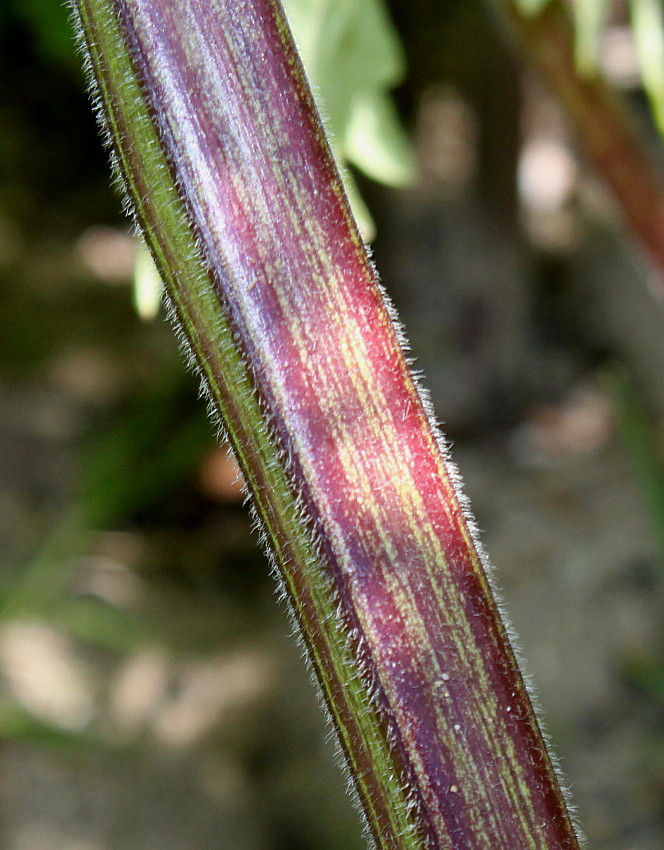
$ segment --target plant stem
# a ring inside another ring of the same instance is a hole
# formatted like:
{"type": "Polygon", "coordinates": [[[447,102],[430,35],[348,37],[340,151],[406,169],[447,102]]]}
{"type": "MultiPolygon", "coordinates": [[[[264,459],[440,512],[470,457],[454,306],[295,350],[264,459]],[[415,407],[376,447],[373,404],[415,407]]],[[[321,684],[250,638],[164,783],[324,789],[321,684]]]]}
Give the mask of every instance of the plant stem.
{"type": "Polygon", "coordinates": [[[627,223],[658,269],[660,277],[664,275],[664,179],[645,148],[644,141],[622,99],[598,71],[581,74],[577,65],[574,44],[574,32],[566,7],[558,0],[548,3],[538,14],[526,15],[519,7],[518,0],[490,0],[493,6],[515,40],[557,96],[570,117],[587,156],[610,187],[621,208],[627,223]]]}
{"type": "Polygon", "coordinates": [[[354,223],[283,14],[275,0],[77,0],[80,31],[120,174],[139,224],[163,277],[178,330],[235,450],[285,592],[330,713],[373,839],[379,848],[576,849],[577,840],[457,491],[428,410],[406,363],[388,307],[354,223]]]}

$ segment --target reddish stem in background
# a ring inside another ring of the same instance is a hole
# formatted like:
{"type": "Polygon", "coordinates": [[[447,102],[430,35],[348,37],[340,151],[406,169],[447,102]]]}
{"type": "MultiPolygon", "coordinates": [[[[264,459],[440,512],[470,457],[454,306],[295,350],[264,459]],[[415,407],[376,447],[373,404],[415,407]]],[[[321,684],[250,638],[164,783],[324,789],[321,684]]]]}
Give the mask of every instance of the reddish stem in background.
{"type": "Polygon", "coordinates": [[[624,101],[599,73],[591,77],[581,77],[576,66],[574,46],[574,31],[566,9],[558,0],[549,3],[539,15],[527,16],[521,11],[516,0],[491,0],[492,4],[528,57],[531,65],[537,69],[560,100],[572,120],[581,144],[592,163],[611,188],[622,210],[627,223],[654,263],[664,287],[664,178],[645,148],[644,141],[624,101]]]}

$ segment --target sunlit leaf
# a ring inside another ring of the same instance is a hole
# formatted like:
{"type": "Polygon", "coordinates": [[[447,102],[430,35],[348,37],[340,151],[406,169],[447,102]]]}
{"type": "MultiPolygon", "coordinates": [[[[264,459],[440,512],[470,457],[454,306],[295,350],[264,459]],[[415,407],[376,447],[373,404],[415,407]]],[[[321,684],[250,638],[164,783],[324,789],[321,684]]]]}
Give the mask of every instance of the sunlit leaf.
{"type": "Polygon", "coordinates": [[[134,301],[134,306],[139,317],[145,320],[151,320],[157,317],[161,301],[162,283],[158,271],[144,241],[137,237],[136,242],[133,285],[134,301]]]}
{"type": "Polygon", "coordinates": [[[575,50],[577,68],[580,74],[588,76],[596,72],[600,36],[606,17],[608,6],[607,0],[576,0],[573,6],[576,34],[575,50]]]}
{"type": "Polygon", "coordinates": [[[643,85],[649,99],[654,118],[660,132],[664,133],[664,18],[660,0],[632,0],[631,5],[632,21],[643,85]]]}
{"type": "Polygon", "coordinates": [[[522,13],[526,15],[535,15],[540,13],[544,7],[548,4],[549,0],[516,0],[517,6],[522,13]]]}
{"type": "Polygon", "coordinates": [[[354,99],[343,142],[343,149],[348,159],[369,176],[385,184],[398,187],[411,184],[415,178],[416,170],[409,144],[401,130],[398,116],[393,102],[389,96],[378,91],[367,91],[354,99]]]}

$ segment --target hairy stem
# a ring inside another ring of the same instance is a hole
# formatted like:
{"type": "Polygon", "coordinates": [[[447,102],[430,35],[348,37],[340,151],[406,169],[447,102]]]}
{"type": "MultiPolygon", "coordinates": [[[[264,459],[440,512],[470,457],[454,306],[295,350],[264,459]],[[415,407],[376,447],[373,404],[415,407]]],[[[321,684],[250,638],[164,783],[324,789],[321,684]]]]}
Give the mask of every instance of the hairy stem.
{"type": "Polygon", "coordinates": [[[326,703],[375,844],[381,848],[503,848],[577,848],[577,841],[547,752],[437,434],[408,367],[388,307],[354,223],[283,14],[276,0],[77,0],[75,7],[100,111],[130,203],[165,282],[176,325],[237,454],[261,526],[326,703]]]}

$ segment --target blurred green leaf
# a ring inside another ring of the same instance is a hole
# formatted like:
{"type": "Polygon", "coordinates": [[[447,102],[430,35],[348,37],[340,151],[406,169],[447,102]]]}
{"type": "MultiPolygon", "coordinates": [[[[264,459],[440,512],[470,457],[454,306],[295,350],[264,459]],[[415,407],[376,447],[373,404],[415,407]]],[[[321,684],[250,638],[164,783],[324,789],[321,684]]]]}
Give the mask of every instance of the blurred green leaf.
{"type": "Polygon", "coordinates": [[[85,738],[79,731],[71,732],[43,722],[35,718],[23,709],[13,704],[0,705],[0,738],[5,741],[10,740],[18,740],[25,741],[42,746],[63,746],[69,748],[73,745],[85,745],[85,738]]]}
{"type": "Polygon", "coordinates": [[[89,537],[89,529],[81,516],[78,505],[74,504],[61,519],[36,556],[26,565],[14,572],[7,572],[0,588],[0,619],[4,620],[21,614],[45,611],[57,605],[65,593],[72,571],[72,559],[82,551],[89,537]]]}
{"type": "Polygon", "coordinates": [[[664,565],[664,464],[659,453],[655,430],[633,390],[624,366],[617,364],[607,368],[601,373],[600,378],[612,401],[619,431],[652,520],[654,538],[659,548],[660,562],[664,565]]]}
{"type": "Polygon", "coordinates": [[[54,609],[47,611],[49,623],[61,629],[72,637],[83,641],[87,644],[115,652],[127,652],[134,648],[139,642],[147,639],[149,628],[132,613],[111,606],[97,598],[62,596],[54,609]]]}
{"type": "Polygon", "coordinates": [[[394,103],[387,94],[377,91],[368,91],[358,95],[354,100],[346,128],[343,148],[348,159],[369,176],[378,181],[393,186],[407,186],[414,179],[414,167],[412,162],[410,146],[402,131],[394,103]]]}
{"type": "Polygon", "coordinates": [[[71,29],[68,10],[62,1],[54,0],[2,0],[7,6],[10,16],[23,23],[31,34],[38,50],[45,59],[78,69],[79,63],[75,50],[71,29]]]}
{"type": "Polygon", "coordinates": [[[518,7],[523,14],[533,16],[539,14],[544,7],[548,4],[549,0],[516,0],[518,7]]]}
{"type": "Polygon", "coordinates": [[[159,273],[143,239],[138,236],[135,240],[135,254],[133,287],[134,297],[134,306],[139,317],[144,320],[151,320],[157,317],[161,301],[163,286],[159,273]]]}
{"type": "Polygon", "coordinates": [[[127,516],[158,500],[188,474],[212,443],[208,421],[199,406],[192,409],[188,385],[184,393],[181,384],[174,387],[171,380],[154,386],[148,395],[140,400],[113,428],[90,445],[81,462],[83,472],[78,506],[91,528],[106,525],[121,516],[127,516]]]}
{"type": "Polygon", "coordinates": [[[660,132],[664,134],[664,16],[660,0],[631,0],[631,8],[632,22],[643,86],[648,96],[655,121],[660,132]]]}
{"type": "Polygon", "coordinates": [[[577,69],[581,75],[590,76],[596,72],[599,52],[599,45],[600,35],[605,22],[608,9],[608,0],[576,0],[573,5],[576,34],[575,48],[577,69]]]}
{"type": "Polygon", "coordinates": [[[655,657],[638,657],[631,660],[626,666],[624,672],[629,683],[637,689],[660,702],[664,699],[664,667],[661,660],[655,657]]]}

